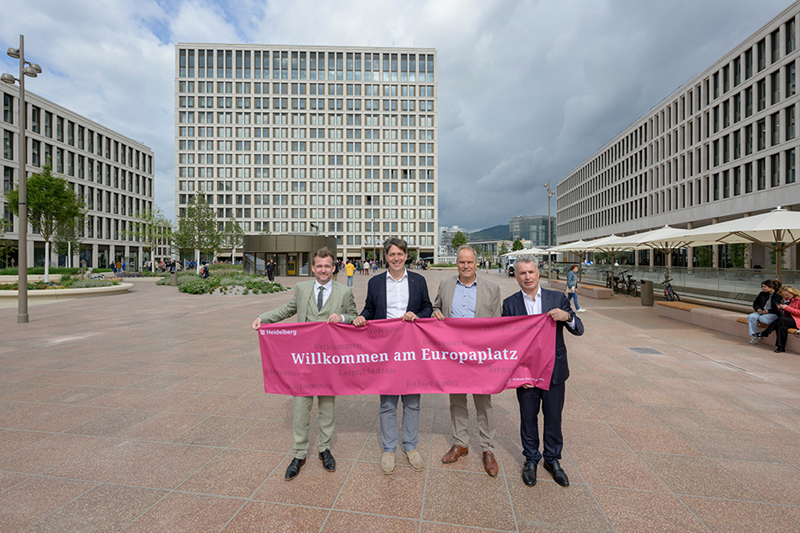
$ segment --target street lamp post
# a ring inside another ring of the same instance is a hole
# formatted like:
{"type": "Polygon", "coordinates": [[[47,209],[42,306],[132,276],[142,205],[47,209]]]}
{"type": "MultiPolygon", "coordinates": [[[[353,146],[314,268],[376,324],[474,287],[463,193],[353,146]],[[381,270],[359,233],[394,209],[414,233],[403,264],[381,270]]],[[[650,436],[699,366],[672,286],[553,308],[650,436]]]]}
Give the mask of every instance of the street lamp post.
{"type": "Polygon", "coordinates": [[[19,49],[8,48],[7,53],[12,58],[19,59],[19,79],[12,75],[4,73],[0,77],[1,81],[10,84],[19,83],[19,147],[18,151],[19,167],[19,206],[18,281],[18,310],[17,323],[29,323],[28,306],[27,279],[27,202],[26,135],[25,76],[35,77],[43,71],[39,65],[25,61],[24,54],[24,36],[20,35],[19,49]]]}
{"type": "MultiPolygon", "coordinates": [[[[552,240],[550,199],[555,193],[550,187],[550,179],[543,187],[546,188],[548,196],[548,248],[552,248],[552,240]]],[[[551,280],[552,266],[551,256],[548,251],[548,280],[551,280]]]]}

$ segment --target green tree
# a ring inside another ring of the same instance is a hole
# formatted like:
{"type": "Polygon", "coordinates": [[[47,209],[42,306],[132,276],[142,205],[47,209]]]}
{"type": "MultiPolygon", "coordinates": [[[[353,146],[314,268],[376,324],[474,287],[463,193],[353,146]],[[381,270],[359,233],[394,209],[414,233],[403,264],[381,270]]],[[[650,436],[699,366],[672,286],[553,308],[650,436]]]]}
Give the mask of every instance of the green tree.
{"type": "Polygon", "coordinates": [[[415,263],[418,259],[418,251],[416,250],[410,250],[408,254],[408,259],[411,263],[415,263]]]}
{"type": "Polygon", "coordinates": [[[150,251],[151,272],[155,270],[155,257],[158,244],[161,239],[170,235],[170,222],[165,216],[159,207],[142,211],[136,218],[135,222],[129,225],[130,229],[126,231],[126,235],[130,236],[136,241],[144,244],[150,251]]]}
{"type": "Polygon", "coordinates": [[[499,254],[501,257],[509,252],[509,251],[505,243],[504,242],[501,246],[499,253],[499,254]]]}
{"type": "Polygon", "coordinates": [[[697,259],[697,263],[698,267],[708,268],[712,266],[713,258],[713,249],[709,246],[704,246],[700,247],[695,247],[695,255],[697,259]]]}
{"type": "MultiPolygon", "coordinates": [[[[80,252],[81,246],[83,242],[84,216],[75,219],[71,222],[66,222],[58,226],[54,240],[54,245],[56,253],[67,256],[67,266],[72,268],[72,255],[80,252]]],[[[86,214],[84,209],[83,214],[86,214]]]]}
{"type": "Polygon", "coordinates": [[[177,230],[173,235],[173,240],[178,249],[185,252],[193,251],[197,265],[197,274],[200,268],[199,261],[200,253],[212,254],[219,248],[222,240],[222,235],[217,228],[217,222],[212,209],[202,196],[193,196],[185,209],[183,216],[177,216],[177,230]]]}
{"type": "Polygon", "coordinates": [[[743,243],[729,245],[729,255],[731,263],[734,268],[744,268],[746,254],[749,246],[750,245],[743,243]]]}
{"type": "Polygon", "coordinates": [[[18,243],[10,240],[5,240],[5,233],[6,229],[11,229],[11,223],[4,219],[0,219],[0,264],[8,265],[9,261],[9,257],[8,256],[16,251],[18,247],[18,243]]]}
{"type": "Polygon", "coordinates": [[[236,249],[243,246],[243,240],[245,233],[241,226],[234,216],[226,223],[223,236],[225,241],[225,245],[231,247],[231,262],[235,264],[235,255],[236,249]]]}
{"type": "Polygon", "coordinates": [[[515,239],[512,245],[512,251],[517,251],[525,249],[523,244],[519,238],[518,238],[516,239],[515,239]]]}
{"type": "Polygon", "coordinates": [[[452,237],[451,244],[454,251],[459,247],[466,244],[467,240],[464,234],[460,230],[452,237]]]}
{"type": "MultiPolygon", "coordinates": [[[[45,242],[45,282],[49,282],[50,246],[59,227],[75,224],[76,219],[82,219],[85,210],[82,202],[75,193],[70,183],[65,179],[52,174],[52,166],[48,163],[43,167],[42,172],[34,174],[27,178],[27,213],[29,222],[36,228],[45,242]]],[[[6,192],[6,199],[10,210],[15,216],[19,216],[19,188],[6,192]]],[[[26,264],[19,267],[24,268],[26,264]]]]}

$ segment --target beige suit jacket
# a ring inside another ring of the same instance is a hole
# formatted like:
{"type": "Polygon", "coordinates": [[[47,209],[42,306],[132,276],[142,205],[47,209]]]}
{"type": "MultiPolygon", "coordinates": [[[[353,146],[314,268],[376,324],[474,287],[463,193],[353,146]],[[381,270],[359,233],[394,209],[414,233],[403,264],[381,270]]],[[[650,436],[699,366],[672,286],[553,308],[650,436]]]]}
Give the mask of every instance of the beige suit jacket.
{"type": "Polygon", "coordinates": [[[344,323],[351,323],[357,314],[354,297],[350,288],[338,282],[333,282],[331,292],[321,310],[317,309],[316,299],[314,295],[314,288],[315,280],[299,282],[295,287],[293,298],[287,304],[259,315],[263,323],[273,323],[282,321],[296,314],[298,322],[317,322],[326,321],[333,312],[342,315],[344,323]]]}
{"type": "MultiPolygon", "coordinates": [[[[499,317],[502,313],[502,303],[499,285],[492,281],[484,278],[478,277],[477,283],[476,318],[482,318],[499,317]]],[[[458,276],[444,279],[440,282],[433,307],[434,312],[438,310],[446,317],[450,318],[455,289],[458,276]]]]}

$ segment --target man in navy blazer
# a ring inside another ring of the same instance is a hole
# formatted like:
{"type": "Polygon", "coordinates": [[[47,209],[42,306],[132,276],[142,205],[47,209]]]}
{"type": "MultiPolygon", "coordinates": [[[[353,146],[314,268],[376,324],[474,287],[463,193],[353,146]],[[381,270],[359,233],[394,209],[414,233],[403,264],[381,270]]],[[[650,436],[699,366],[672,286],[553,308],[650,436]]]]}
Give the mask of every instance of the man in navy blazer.
{"type": "MultiPolygon", "coordinates": [[[[353,320],[354,326],[364,326],[368,320],[401,318],[405,321],[413,321],[419,318],[429,318],[433,314],[425,277],[406,270],[404,266],[407,258],[407,244],[403,239],[391,238],[384,243],[384,256],[389,265],[386,273],[372,277],[368,283],[368,291],[364,308],[360,315],[353,320]]],[[[395,471],[395,454],[399,441],[397,417],[397,407],[400,395],[380,395],[381,406],[379,414],[383,451],[381,466],[384,473],[388,475],[395,471]]],[[[424,469],[424,462],[417,451],[420,402],[420,394],[402,395],[403,407],[402,435],[405,454],[412,468],[417,471],[424,469]]]]}
{"type": "Polygon", "coordinates": [[[573,312],[564,294],[558,291],[542,289],[539,284],[539,273],[537,258],[531,255],[520,255],[515,260],[515,277],[522,290],[504,299],[502,316],[519,316],[545,313],[556,321],[555,361],[549,390],[543,390],[526,384],[517,389],[517,397],[520,407],[520,430],[524,456],[526,460],[521,476],[526,485],[533,486],[536,482],[536,469],[540,460],[544,457],[544,467],[559,485],[569,486],[568,477],[560,465],[563,438],[561,426],[565,392],[565,382],[569,376],[566,347],[563,334],[564,327],[573,335],[581,335],[585,332],[582,322],[573,312]],[[543,441],[543,454],[539,450],[538,416],[540,405],[544,416],[543,441]]]}

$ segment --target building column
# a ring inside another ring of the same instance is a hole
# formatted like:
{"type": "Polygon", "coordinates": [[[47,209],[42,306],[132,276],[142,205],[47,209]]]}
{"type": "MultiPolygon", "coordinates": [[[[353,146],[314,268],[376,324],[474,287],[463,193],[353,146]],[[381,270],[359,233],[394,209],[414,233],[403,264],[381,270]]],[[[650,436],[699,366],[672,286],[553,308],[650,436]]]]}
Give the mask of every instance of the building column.
{"type": "Polygon", "coordinates": [[[651,248],[649,251],[649,265],[652,269],[655,265],[654,264],[654,252],[655,250],[651,248]]]}
{"type": "MultiPolygon", "coordinates": [[[[718,268],[718,263],[719,245],[714,244],[716,245],[712,245],[712,268],[718,268]]],[[[712,224],[715,224],[719,223],[719,218],[715,217],[716,218],[712,218],[712,224]]]]}
{"type": "MultiPolygon", "coordinates": [[[[690,246],[691,247],[687,247],[687,269],[691,269],[693,266],[693,262],[694,248],[690,246]]],[[[688,221],[687,225],[687,229],[689,230],[693,229],[693,223],[688,221]]]]}
{"type": "Polygon", "coordinates": [[[115,254],[115,250],[116,246],[114,244],[110,244],[109,247],[109,257],[108,261],[110,267],[110,265],[115,263],[115,258],[114,260],[115,254]]]}
{"type": "Polygon", "coordinates": [[[94,243],[96,244],[92,244],[92,264],[87,266],[93,268],[98,268],[98,254],[99,252],[98,247],[99,249],[98,244],[94,243]]]}
{"type": "MultiPolygon", "coordinates": [[[[749,243],[745,249],[744,261],[744,265],[743,265],[745,269],[752,269],[752,262],[753,244],[749,243]]],[[[747,212],[743,214],[743,218],[747,218],[747,217],[751,216],[751,212],[747,212]]]]}

